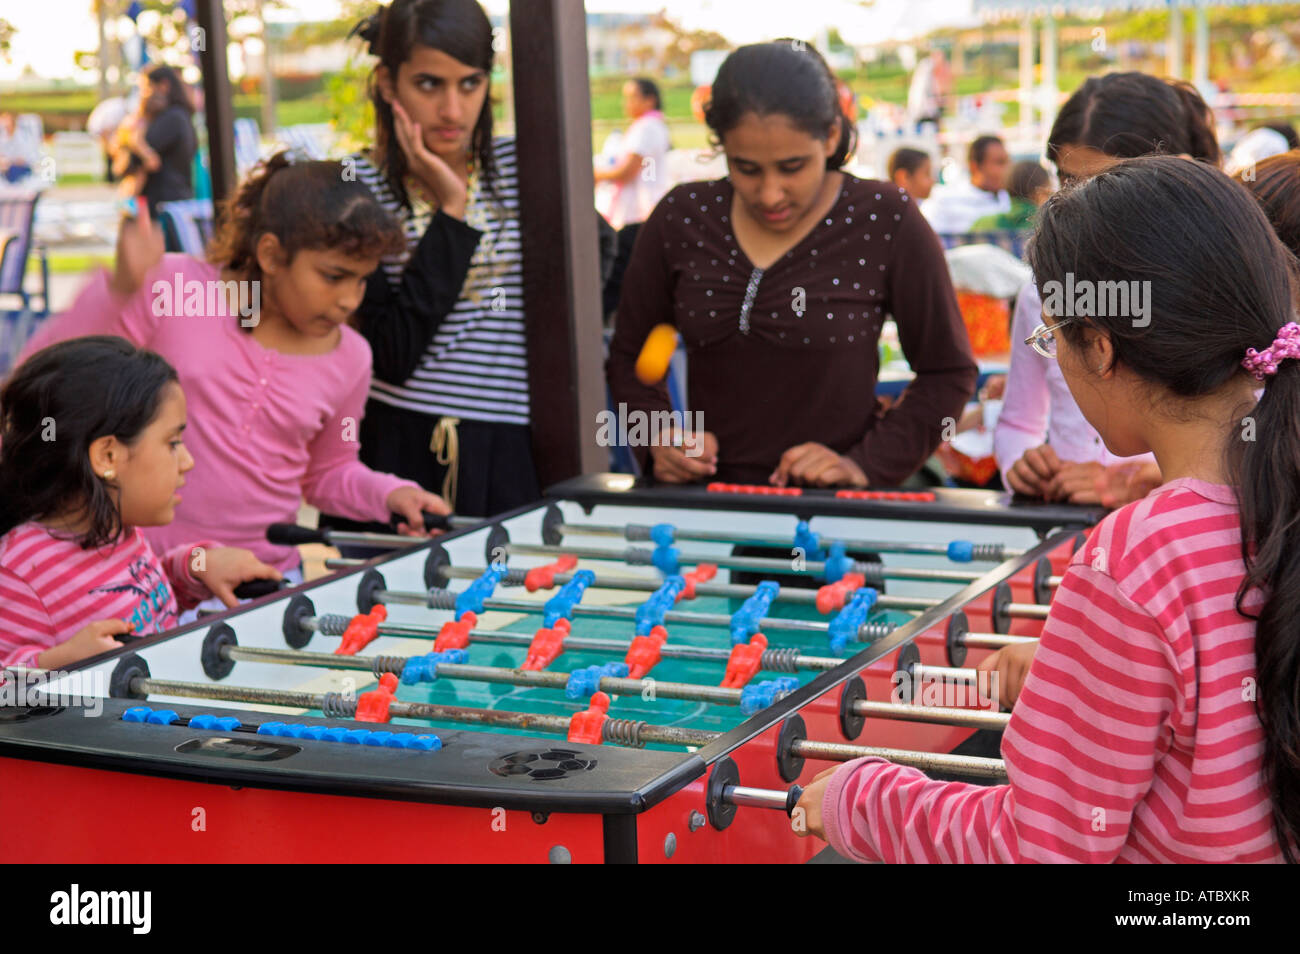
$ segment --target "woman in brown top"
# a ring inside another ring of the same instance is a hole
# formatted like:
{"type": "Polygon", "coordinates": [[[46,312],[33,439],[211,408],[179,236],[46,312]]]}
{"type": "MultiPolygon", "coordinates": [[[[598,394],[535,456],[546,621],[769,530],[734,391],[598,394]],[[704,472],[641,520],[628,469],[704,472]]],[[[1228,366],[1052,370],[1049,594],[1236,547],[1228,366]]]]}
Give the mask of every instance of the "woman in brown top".
{"type": "Polygon", "coordinates": [[[741,47],[720,68],[705,118],[728,159],[728,178],[680,185],[665,196],[640,230],[624,280],[606,374],[614,401],[646,414],[669,410],[666,388],[641,385],[634,373],[635,360],[651,328],[664,322],[678,327],[687,348],[689,409],[702,415],[704,432],[681,446],[637,448],[643,468],[668,483],[715,479],[735,482],[859,487],[896,485],[921,467],[974,391],[977,373],[940,244],[908,194],[886,182],[861,180],[839,170],[852,148],[853,129],[838,110],[832,76],[821,57],[805,44],[784,41],[741,47]],[[880,326],[892,314],[915,379],[888,409],[875,397],[880,326]]]}

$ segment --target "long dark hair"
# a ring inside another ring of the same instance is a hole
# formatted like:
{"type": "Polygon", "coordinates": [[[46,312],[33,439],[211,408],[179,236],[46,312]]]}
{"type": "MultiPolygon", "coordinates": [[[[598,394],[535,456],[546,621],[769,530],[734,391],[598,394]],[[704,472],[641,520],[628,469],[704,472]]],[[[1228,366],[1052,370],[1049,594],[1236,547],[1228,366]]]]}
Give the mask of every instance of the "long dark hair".
{"type": "MultiPolygon", "coordinates": [[[[475,0],[394,0],[389,6],[379,6],[375,12],[358,23],[350,33],[366,41],[369,51],[387,69],[395,84],[401,65],[409,59],[415,46],[420,45],[436,49],[467,65],[484,71],[487,77],[487,94],[471,135],[471,157],[479,171],[483,187],[489,192],[494,192],[496,171],[493,151],[491,73],[494,53],[492,27],[486,14],[475,0]]],[[[376,114],[375,157],[395,195],[405,204],[410,205],[404,182],[408,171],[406,157],[396,138],[392,106],[381,95],[375,72],[371,72],[369,92],[376,114]]]]}
{"type": "Polygon", "coordinates": [[[1155,153],[1188,154],[1193,158],[1219,164],[1221,155],[1214,130],[1211,111],[1195,88],[1185,81],[1167,80],[1138,71],[1112,73],[1089,78],[1071,95],[1058,114],[1052,128],[1047,146],[1047,157],[1059,166],[1060,150],[1066,146],[1088,146],[1112,157],[1129,158],[1155,153]]]}
{"type": "Polygon", "coordinates": [[[856,145],[856,130],[840,108],[834,76],[823,58],[811,45],[798,41],[781,40],[738,47],[723,61],[712,86],[711,99],[703,109],[715,148],[721,146],[722,138],[748,114],[784,116],[798,129],[820,140],[825,140],[832,125],[838,123],[840,137],[837,149],[826,161],[826,170],[837,170],[844,165],[856,145]]]}
{"type": "Polygon", "coordinates": [[[226,267],[246,280],[260,280],[262,276],[255,249],[261,236],[268,233],[275,235],[290,262],[300,250],[329,248],[357,258],[397,254],[406,246],[399,224],[355,175],[348,175],[347,160],[291,161],[287,152],[280,152],[259,165],[240,185],[234,196],[222,205],[219,228],[208,249],[208,260],[226,267]]]}
{"type": "Polygon", "coordinates": [[[1254,194],[1282,242],[1296,255],[1300,257],[1300,149],[1259,160],[1252,170],[1242,170],[1236,177],[1254,194]]]}
{"type": "Polygon", "coordinates": [[[91,469],[88,447],[97,439],[110,435],[130,446],[157,415],[166,385],[178,381],[177,373],[165,359],[115,336],[89,336],[61,342],[36,352],[19,367],[0,392],[0,535],[28,520],[39,520],[70,512],[84,514],[90,525],[79,541],[85,550],[118,542],[123,532],[120,512],[106,482],[91,469]]]}
{"type": "Polygon", "coordinates": [[[151,83],[157,85],[163,85],[167,87],[167,102],[163,109],[173,106],[180,106],[189,115],[193,115],[196,110],[189,94],[180,77],[173,68],[162,64],[157,64],[147,68],[143,73],[151,83]]]}
{"type": "MultiPolygon", "coordinates": [[[[1208,164],[1163,156],[1126,160],[1050,199],[1039,211],[1037,230],[1029,245],[1028,259],[1040,289],[1073,273],[1074,282],[1150,281],[1148,321],[1140,328],[1128,317],[1096,316],[1068,323],[1059,332],[1073,345],[1082,345],[1086,326],[1110,337],[1116,362],[1177,397],[1191,399],[1212,393],[1247,372],[1241,366],[1248,347],[1263,351],[1295,314],[1297,282],[1292,256],[1279,241],[1257,202],[1239,185],[1208,164]]],[[[1262,398],[1251,412],[1260,441],[1228,439],[1225,464],[1238,494],[1245,574],[1235,602],[1239,613],[1253,590],[1265,597],[1256,619],[1257,710],[1265,731],[1264,772],[1272,797],[1274,822],[1285,858],[1292,863],[1300,824],[1300,532],[1300,361],[1285,360],[1265,384],[1262,398]]]]}

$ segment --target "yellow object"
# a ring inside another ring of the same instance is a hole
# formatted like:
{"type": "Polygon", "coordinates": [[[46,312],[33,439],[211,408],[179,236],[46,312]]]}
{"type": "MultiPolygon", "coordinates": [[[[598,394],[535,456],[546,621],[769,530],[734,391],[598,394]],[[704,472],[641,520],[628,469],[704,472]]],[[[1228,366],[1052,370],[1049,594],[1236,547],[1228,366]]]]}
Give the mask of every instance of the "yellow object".
{"type": "Polygon", "coordinates": [[[447,468],[441,490],[442,497],[454,511],[457,492],[459,459],[459,444],[457,428],[460,422],[457,417],[441,416],[431,436],[430,451],[435,454],[436,461],[447,468]]]}
{"type": "Polygon", "coordinates": [[[667,373],[670,361],[677,345],[677,330],[673,325],[661,324],[654,327],[648,335],[636,361],[635,370],[636,376],[643,384],[654,385],[663,380],[667,373]]]}

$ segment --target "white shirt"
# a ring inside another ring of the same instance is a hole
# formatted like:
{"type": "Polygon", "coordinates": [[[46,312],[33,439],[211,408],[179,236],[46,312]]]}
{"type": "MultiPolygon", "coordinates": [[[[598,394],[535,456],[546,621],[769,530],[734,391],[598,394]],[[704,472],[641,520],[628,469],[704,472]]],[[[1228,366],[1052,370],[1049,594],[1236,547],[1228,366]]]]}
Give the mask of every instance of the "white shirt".
{"type": "Polygon", "coordinates": [[[1010,488],[1006,478],[1007,473],[1026,451],[1047,442],[1063,462],[1098,462],[1106,466],[1155,460],[1151,453],[1129,458],[1119,457],[1109,452],[1097,431],[1090,425],[1074,401],[1056,360],[1042,356],[1023,342],[1043,320],[1041,298],[1032,280],[1026,284],[1019,294],[1011,331],[1010,365],[1002,409],[994,433],[994,453],[1006,487],[1010,488]]]}
{"type": "Polygon", "coordinates": [[[660,111],[652,110],[634,120],[620,142],[620,153],[625,156],[631,154],[642,156],[635,178],[615,184],[607,217],[613,228],[619,229],[628,224],[643,222],[668,190],[669,185],[667,160],[670,144],[669,129],[660,111]]]}
{"type": "Polygon", "coordinates": [[[956,234],[969,232],[977,220],[987,215],[1009,212],[1011,207],[1009,194],[1004,190],[994,194],[967,183],[936,186],[930,198],[919,206],[937,234],[956,234]]]}

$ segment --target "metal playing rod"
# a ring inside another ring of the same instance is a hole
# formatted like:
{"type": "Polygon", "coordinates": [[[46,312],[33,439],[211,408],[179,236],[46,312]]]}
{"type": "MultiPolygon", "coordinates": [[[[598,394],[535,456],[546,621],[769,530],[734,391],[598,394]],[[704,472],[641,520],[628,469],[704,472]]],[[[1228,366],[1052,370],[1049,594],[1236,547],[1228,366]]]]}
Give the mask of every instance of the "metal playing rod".
{"type": "MultiPolygon", "coordinates": [[[[763,653],[761,669],[775,672],[822,671],[832,669],[841,664],[844,659],[804,655],[794,648],[770,647],[763,653]]],[[[730,650],[714,647],[703,647],[666,643],[660,649],[660,657],[704,661],[727,662],[730,657],[730,650]]],[[[608,652],[614,654],[625,654],[630,648],[631,642],[604,638],[566,636],[563,642],[565,652],[578,651],[608,652]]],[[[534,638],[527,634],[470,628],[467,634],[469,642],[528,647],[534,638]]],[[[377,627],[377,635],[395,637],[436,638],[441,628],[433,625],[380,623],[377,627]]],[[[317,617],[304,617],[298,622],[305,632],[317,631],[320,627],[317,617]]],[[[346,658],[329,654],[319,654],[335,659],[346,658]]]]}
{"type": "Polygon", "coordinates": [[[800,740],[796,740],[791,747],[792,754],[807,759],[844,762],[864,757],[877,757],[923,770],[1005,781],[1007,777],[1004,760],[942,753],[929,753],[878,747],[800,740]]]}
{"type": "MultiPolygon", "coordinates": [[[[155,679],[151,677],[136,677],[129,682],[132,694],[169,696],[321,710],[326,718],[354,718],[356,702],[337,693],[313,693],[155,679]]],[[[472,708],[426,703],[394,701],[389,706],[389,717],[420,719],[513,728],[568,735],[570,717],[472,708]]],[[[604,741],[639,747],[649,743],[700,747],[716,739],[722,733],[669,726],[659,726],[637,721],[609,718],[602,724],[604,741]]]]}
{"type": "Polygon", "coordinates": [[[859,699],[852,704],[853,714],[864,717],[943,724],[964,727],[999,730],[1005,729],[1010,717],[1008,713],[992,712],[962,708],[936,707],[897,703],[877,702],[859,699]]]}
{"type": "MultiPolygon", "coordinates": [[[[793,538],[761,533],[748,533],[741,531],[716,531],[674,527],[672,533],[674,541],[684,540],[730,544],[746,544],[785,547],[793,546],[793,538]]],[[[897,541],[832,538],[819,534],[819,543],[824,549],[834,543],[842,543],[847,549],[917,555],[948,556],[949,545],[945,543],[906,543],[897,541]]],[[[624,526],[611,525],[558,523],[554,527],[562,536],[567,534],[617,537],[632,542],[652,541],[654,528],[649,525],[630,523],[624,526]]],[[[1025,550],[1007,547],[1000,543],[970,543],[972,550],[971,560],[982,562],[999,562],[1024,555],[1025,550]]]]}
{"type": "MultiPolygon", "coordinates": [[[[584,558],[628,563],[632,565],[653,565],[653,551],[642,548],[628,548],[622,551],[583,547],[561,547],[548,545],[509,542],[501,545],[505,556],[517,554],[555,557],[566,554],[584,558]]],[[[814,576],[824,574],[826,567],[825,561],[804,561],[800,571],[793,570],[790,559],[782,559],[725,555],[705,557],[682,554],[678,558],[682,564],[712,563],[722,567],[747,571],[791,574],[799,572],[814,576]]],[[[967,584],[980,578],[984,574],[960,571],[914,568],[889,567],[878,563],[854,560],[851,571],[867,576],[869,582],[874,578],[901,580],[967,584]]]]}
{"type": "MultiPolygon", "coordinates": [[[[398,656],[352,657],[324,653],[252,647],[223,646],[220,655],[229,660],[365,670],[379,674],[387,671],[400,675],[408,660],[398,656]],[[339,664],[344,659],[352,663],[339,664]]],[[[649,689],[658,697],[736,706],[740,705],[742,689],[737,689],[667,681],[606,676],[601,678],[597,688],[612,695],[641,694],[649,689]]],[[[447,662],[436,665],[437,677],[488,683],[564,690],[571,673],[546,670],[526,670],[447,662]]]]}
{"type": "MultiPolygon", "coordinates": [[[[601,588],[654,592],[662,585],[662,578],[599,573],[592,585],[601,588]]],[[[743,599],[753,595],[754,587],[741,584],[702,582],[695,584],[696,595],[743,599]]],[[[904,598],[880,595],[875,605],[883,609],[890,609],[924,611],[943,601],[935,598],[904,598]]],[[[775,600],[810,605],[816,604],[817,590],[791,587],[782,587],[775,600]]],[[[484,568],[458,567],[446,566],[439,571],[451,578],[471,580],[477,579],[484,573],[484,568]]],[[[524,585],[528,570],[524,568],[510,568],[502,579],[502,586],[524,585]]],[[[561,586],[573,579],[574,572],[555,573],[553,580],[555,586],[561,586]]]]}

